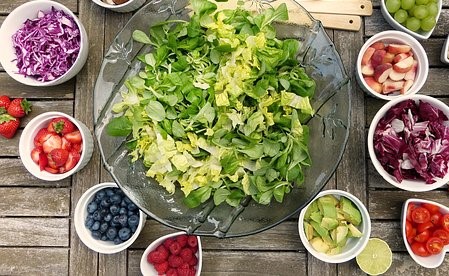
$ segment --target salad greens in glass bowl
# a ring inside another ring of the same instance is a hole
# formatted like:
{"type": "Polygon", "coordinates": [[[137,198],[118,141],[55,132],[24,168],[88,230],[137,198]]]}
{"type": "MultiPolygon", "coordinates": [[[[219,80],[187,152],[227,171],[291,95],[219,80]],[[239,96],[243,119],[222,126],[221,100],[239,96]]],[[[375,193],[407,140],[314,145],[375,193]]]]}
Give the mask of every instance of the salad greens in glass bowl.
{"type": "Polygon", "coordinates": [[[105,166],[120,187],[144,212],[165,225],[191,233],[221,237],[241,236],[259,232],[280,223],[301,209],[321,190],[335,170],[342,156],[348,138],[350,109],[350,97],[347,76],[339,56],[319,21],[314,20],[301,6],[292,0],[263,1],[259,0],[219,2],[204,0],[150,1],[135,14],[115,38],[104,59],[94,92],[95,133],[105,166]]]}

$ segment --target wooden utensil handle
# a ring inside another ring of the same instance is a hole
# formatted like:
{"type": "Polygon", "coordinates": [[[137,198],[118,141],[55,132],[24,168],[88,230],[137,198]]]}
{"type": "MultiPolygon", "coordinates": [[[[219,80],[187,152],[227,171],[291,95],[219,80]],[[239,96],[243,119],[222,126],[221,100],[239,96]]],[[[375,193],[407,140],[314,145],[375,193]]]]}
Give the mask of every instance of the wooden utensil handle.
{"type": "Polygon", "coordinates": [[[314,13],[310,13],[314,18],[321,21],[324,27],[328,28],[337,29],[343,30],[356,31],[360,30],[361,24],[361,17],[356,15],[334,14],[314,13]]]}
{"type": "Polygon", "coordinates": [[[356,1],[352,0],[333,1],[305,0],[295,0],[303,7],[310,12],[322,13],[341,14],[346,14],[367,16],[371,15],[373,11],[372,5],[372,1],[360,0],[356,1]]]}

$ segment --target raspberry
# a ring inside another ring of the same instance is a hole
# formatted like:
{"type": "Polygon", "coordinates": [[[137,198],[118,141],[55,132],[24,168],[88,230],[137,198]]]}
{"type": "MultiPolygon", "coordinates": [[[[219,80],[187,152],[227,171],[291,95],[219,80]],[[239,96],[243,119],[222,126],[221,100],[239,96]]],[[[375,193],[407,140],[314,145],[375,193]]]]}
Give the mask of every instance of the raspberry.
{"type": "Polygon", "coordinates": [[[176,241],[172,243],[169,248],[170,253],[174,255],[178,255],[180,253],[181,249],[181,248],[180,244],[176,241]]]}
{"type": "Polygon", "coordinates": [[[168,262],[170,267],[175,268],[176,268],[182,265],[183,263],[183,261],[181,257],[176,255],[170,255],[168,258],[168,262]]]}
{"type": "Polygon", "coordinates": [[[188,263],[189,265],[193,267],[197,265],[198,261],[198,260],[197,258],[194,254],[191,259],[188,263]]]}
{"type": "Polygon", "coordinates": [[[196,236],[188,236],[188,238],[187,242],[190,247],[194,248],[198,246],[198,241],[196,236]]]}
{"type": "Polygon", "coordinates": [[[159,264],[155,264],[154,267],[156,271],[157,271],[159,275],[161,275],[165,274],[168,269],[169,265],[167,261],[164,262],[159,264]]]}
{"type": "Polygon", "coordinates": [[[166,276],[178,276],[177,270],[173,268],[169,268],[166,273],[166,276]]]}
{"type": "Polygon", "coordinates": [[[170,252],[169,252],[167,248],[162,244],[157,247],[156,251],[160,252],[161,256],[162,259],[167,260],[168,257],[170,252]]]}
{"type": "Polygon", "coordinates": [[[189,276],[195,276],[196,274],[196,269],[191,267],[190,269],[190,273],[189,276]]]}
{"type": "Polygon", "coordinates": [[[170,246],[174,241],[174,240],[173,238],[169,238],[165,240],[164,243],[163,243],[166,248],[169,248],[170,246]]]}
{"type": "Polygon", "coordinates": [[[178,242],[181,247],[181,248],[185,247],[187,243],[188,237],[187,235],[180,235],[176,237],[176,241],[178,242]]]}
{"type": "Polygon", "coordinates": [[[184,262],[188,263],[192,258],[193,257],[193,253],[191,249],[187,247],[182,249],[179,255],[180,255],[184,262]]]}
{"type": "Polygon", "coordinates": [[[188,264],[185,263],[183,264],[179,267],[177,269],[178,276],[189,276],[190,274],[190,268],[188,264]]]}
{"type": "Polygon", "coordinates": [[[162,258],[165,256],[162,256],[161,252],[157,251],[153,251],[148,254],[147,259],[148,262],[154,264],[158,264],[163,263],[166,259],[162,258]]]}

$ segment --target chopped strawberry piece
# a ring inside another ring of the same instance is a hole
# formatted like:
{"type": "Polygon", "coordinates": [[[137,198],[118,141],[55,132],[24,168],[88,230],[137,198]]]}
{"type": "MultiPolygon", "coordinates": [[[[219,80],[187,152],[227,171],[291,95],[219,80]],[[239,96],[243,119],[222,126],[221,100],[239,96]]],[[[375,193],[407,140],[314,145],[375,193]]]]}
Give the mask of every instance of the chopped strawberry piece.
{"type": "Polygon", "coordinates": [[[79,130],[65,134],[64,136],[67,140],[73,144],[80,144],[82,142],[82,138],[81,134],[79,130]]]}
{"type": "Polygon", "coordinates": [[[66,150],[69,151],[71,150],[72,146],[70,142],[64,137],[62,137],[61,140],[62,140],[62,144],[61,148],[66,150]]]}
{"type": "Polygon", "coordinates": [[[50,134],[51,136],[42,144],[43,150],[45,153],[49,153],[54,149],[60,149],[62,146],[62,141],[61,137],[56,134],[50,134]]]}
{"type": "Polygon", "coordinates": [[[52,136],[52,134],[48,132],[47,128],[44,128],[40,129],[34,138],[34,144],[36,147],[41,146],[42,146],[45,141],[52,136]]]}
{"type": "Polygon", "coordinates": [[[47,166],[47,167],[44,168],[44,170],[50,173],[54,174],[58,174],[59,171],[58,170],[47,166]]]}
{"type": "Polygon", "coordinates": [[[80,144],[71,144],[71,151],[77,152],[80,153],[82,152],[82,143],[80,144]]]}
{"type": "Polygon", "coordinates": [[[47,155],[43,152],[41,152],[39,156],[39,161],[38,163],[41,171],[43,171],[48,164],[48,160],[47,155]]]}
{"type": "Polygon", "coordinates": [[[40,153],[44,152],[43,151],[42,147],[35,147],[31,152],[31,157],[34,163],[39,164],[39,157],[40,153]]]}
{"type": "Polygon", "coordinates": [[[76,153],[72,151],[70,152],[69,153],[68,158],[65,164],[64,165],[65,170],[68,171],[72,169],[76,166],[80,159],[80,154],[76,153]]]}
{"type": "Polygon", "coordinates": [[[61,148],[57,149],[53,149],[49,154],[49,163],[50,161],[55,163],[56,167],[59,167],[63,165],[67,162],[69,155],[69,151],[68,151],[64,149],[61,148]]]}

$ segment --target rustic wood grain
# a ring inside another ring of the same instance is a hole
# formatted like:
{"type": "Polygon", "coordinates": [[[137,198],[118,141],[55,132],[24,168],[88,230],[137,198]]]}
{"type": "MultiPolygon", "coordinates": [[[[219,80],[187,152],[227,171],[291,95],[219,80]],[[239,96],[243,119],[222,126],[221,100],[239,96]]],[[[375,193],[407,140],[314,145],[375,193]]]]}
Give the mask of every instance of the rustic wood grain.
{"type": "Polygon", "coordinates": [[[407,275],[422,275],[429,276],[446,275],[449,270],[449,258],[446,257],[442,264],[439,267],[432,269],[425,268],[419,265],[406,253],[397,253],[393,252],[393,259],[392,264],[390,268],[384,275],[388,276],[407,275]]]}
{"type": "Polygon", "coordinates": [[[41,275],[45,276],[52,275],[58,276],[67,275],[68,267],[68,248],[6,248],[0,247],[0,275],[41,275]]]}
{"type": "MultiPolygon", "coordinates": [[[[28,0],[16,0],[14,1],[0,1],[0,13],[3,14],[9,13],[17,7],[25,3],[30,1],[28,0]]],[[[64,5],[68,8],[73,12],[78,12],[78,9],[77,0],[58,0],[58,2],[64,5]]]]}
{"type": "Polygon", "coordinates": [[[70,200],[70,190],[66,188],[11,188],[7,187],[7,188],[0,187],[0,216],[69,216],[70,200]]]}
{"type": "Polygon", "coordinates": [[[49,247],[67,247],[69,243],[69,222],[68,218],[0,218],[0,246],[28,246],[26,247],[34,246],[38,247],[42,246],[49,247]]]}

